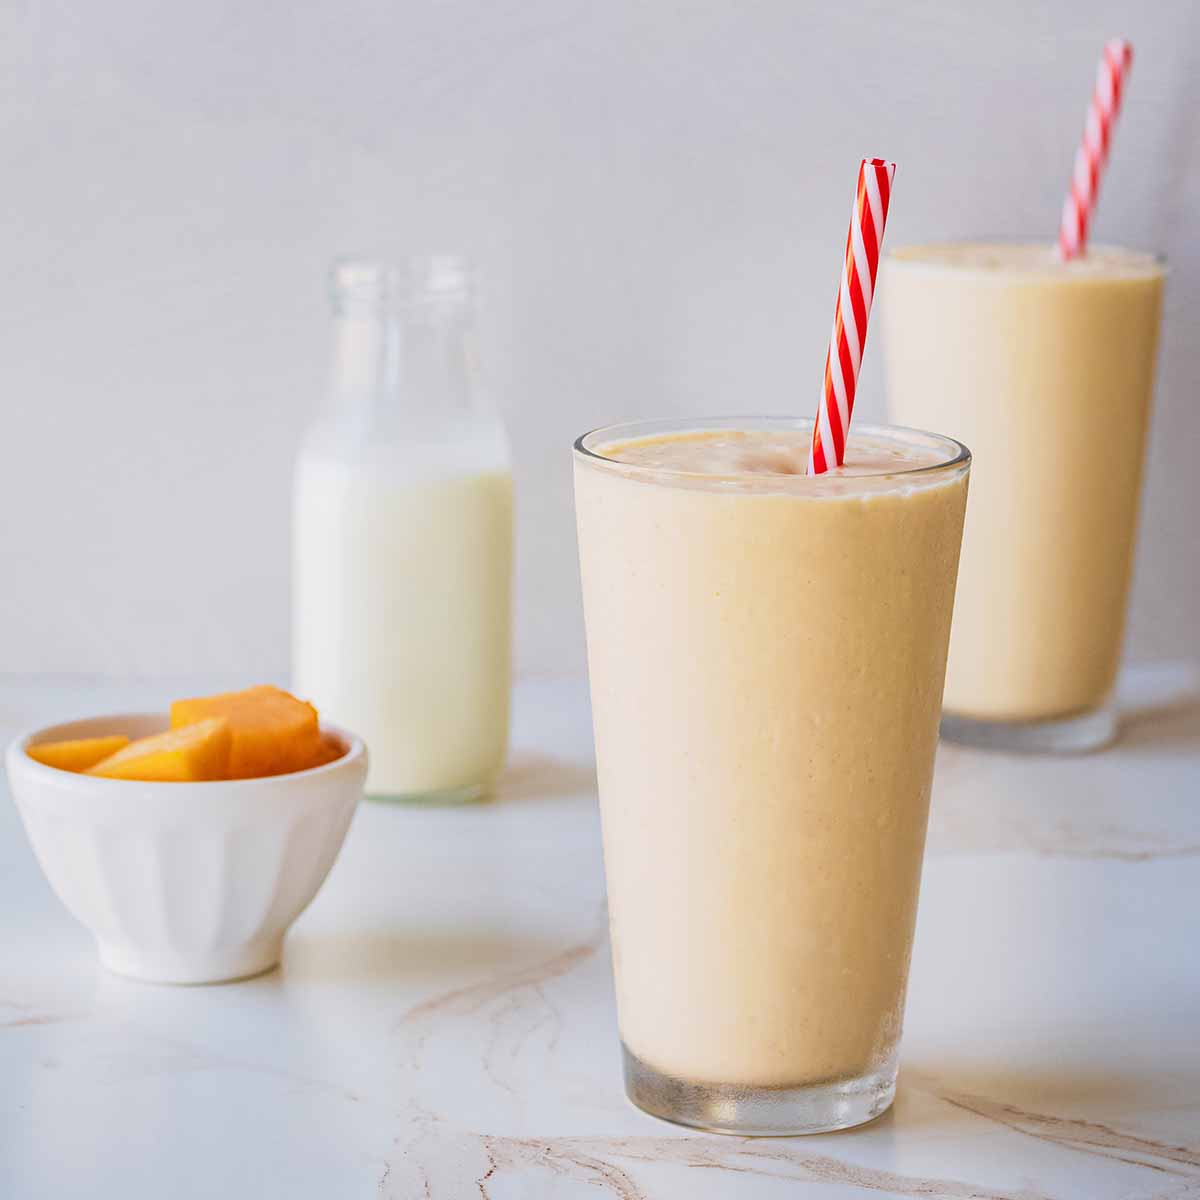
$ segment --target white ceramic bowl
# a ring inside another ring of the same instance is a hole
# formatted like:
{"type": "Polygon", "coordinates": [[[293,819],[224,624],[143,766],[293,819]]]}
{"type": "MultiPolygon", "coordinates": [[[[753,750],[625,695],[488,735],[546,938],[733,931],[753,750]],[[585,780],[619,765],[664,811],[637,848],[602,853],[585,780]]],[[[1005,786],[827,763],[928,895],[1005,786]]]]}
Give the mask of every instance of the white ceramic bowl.
{"type": "Polygon", "coordinates": [[[163,730],[167,723],[162,714],[126,714],[83,720],[37,730],[16,738],[7,749],[6,764],[10,786],[40,866],[63,904],[96,936],[101,962],[116,973],[154,982],[196,984],[243,978],[267,970],[279,962],[284,933],[316,894],[337,856],[364,785],[367,762],[364,744],[352,734],[325,726],[348,750],[339,760],[313,769],[280,776],[223,782],[151,783],[106,779],[50,768],[27,756],[26,747],[37,742],[124,733],[136,738],[163,730]]]}

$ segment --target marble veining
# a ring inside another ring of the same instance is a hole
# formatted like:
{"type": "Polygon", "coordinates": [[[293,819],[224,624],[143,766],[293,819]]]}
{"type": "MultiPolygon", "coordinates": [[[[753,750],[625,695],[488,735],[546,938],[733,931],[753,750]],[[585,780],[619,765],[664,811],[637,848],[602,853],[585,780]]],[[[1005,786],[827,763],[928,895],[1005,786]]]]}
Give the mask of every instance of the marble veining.
{"type": "Polygon", "coordinates": [[[622,1200],[643,1200],[645,1194],[619,1162],[667,1162],[682,1168],[716,1170],[729,1174],[835,1185],[898,1196],[935,1197],[955,1200],[1034,1200],[1036,1193],[982,1191],[974,1185],[953,1180],[911,1176],[849,1164],[838,1159],[773,1144],[767,1140],[737,1140],[727,1147],[710,1139],[691,1137],[682,1139],[657,1138],[524,1140],[484,1138],[484,1147],[490,1167],[479,1181],[480,1194],[489,1197],[488,1182],[500,1169],[518,1171],[532,1167],[585,1179],[622,1200]]]}
{"type": "Polygon", "coordinates": [[[482,1067],[491,1083],[515,1096],[517,1089],[511,1078],[510,1066],[518,1061],[529,1039],[538,1031],[544,1031],[548,1040],[547,1053],[553,1055],[564,1025],[564,1015],[548,993],[548,984],[594,956],[607,942],[601,927],[590,936],[547,959],[423,1000],[404,1013],[399,1022],[400,1032],[409,1035],[413,1065],[419,1069],[428,1040],[448,1018],[471,1018],[484,1011],[488,1034],[481,1058],[482,1067]]]}
{"type": "MultiPolygon", "coordinates": [[[[948,1090],[933,1080],[925,1080],[923,1086],[946,1103],[1031,1137],[1082,1152],[1113,1158],[1125,1163],[1200,1181],[1200,1135],[1194,1146],[1175,1145],[1125,1132],[1102,1123],[1031,1111],[986,1097],[948,1090]]],[[[923,1084],[907,1076],[906,1083],[923,1084]]]]}
{"type": "MultiPolygon", "coordinates": [[[[622,1097],[585,688],[580,680],[528,681],[516,691],[513,763],[493,804],[454,811],[363,806],[327,885],[289,937],[282,969],[228,988],[162,988],[125,981],[98,969],[91,945],[44,884],[10,804],[0,801],[0,1198],[91,1200],[101,1177],[109,1194],[131,1198],[228,1196],[456,1200],[615,1198],[619,1200],[884,1196],[952,1200],[1186,1200],[1200,1198],[1200,958],[1195,951],[1195,913],[1200,910],[1200,705],[1185,685],[1164,696],[1162,671],[1135,674],[1125,737],[1111,752],[1079,759],[1014,759],[942,746],[939,757],[897,1104],[884,1118],[858,1132],[803,1139],[740,1139],[672,1128],[634,1111],[622,1097]]],[[[4,735],[38,720],[158,702],[134,682],[0,680],[4,735]]]]}

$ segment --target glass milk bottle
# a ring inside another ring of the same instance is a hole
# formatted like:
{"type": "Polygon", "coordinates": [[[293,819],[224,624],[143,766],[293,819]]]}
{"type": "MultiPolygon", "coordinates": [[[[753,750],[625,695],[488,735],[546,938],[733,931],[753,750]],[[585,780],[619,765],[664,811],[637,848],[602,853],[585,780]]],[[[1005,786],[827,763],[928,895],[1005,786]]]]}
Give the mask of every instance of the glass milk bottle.
{"type": "Polygon", "coordinates": [[[459,259],[435,257],[401,265],[348,261],[335,266],[331,284],[336,317],[332,384],[325,411],[309,431],[296,463],[293,504],[293,687],[333,721],[364,737],[369,749],[368,794],[382,798],[452,802],[479,798],[490,789],[505,758],[508,730],[511,630],[512,484],[508,441],[498,416],[480,400],[473,361],[473,297],[469,275],[459,259]]]}

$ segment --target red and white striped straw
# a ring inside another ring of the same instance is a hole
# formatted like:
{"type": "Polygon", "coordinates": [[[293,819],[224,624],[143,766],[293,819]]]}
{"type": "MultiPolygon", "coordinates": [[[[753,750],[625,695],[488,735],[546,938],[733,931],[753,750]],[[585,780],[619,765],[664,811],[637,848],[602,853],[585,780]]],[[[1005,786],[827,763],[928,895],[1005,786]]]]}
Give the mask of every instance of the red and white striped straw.
{"type": "Polygon", "coordinates": [[[845,257],[810,452],[808,474],[821,474],[844,461],[846,441],[862,358],[896,164],[879,159],[865,159],[861,162],[847,239],[845,257]]]}
{"type": "Polygon", "coordinates": [[[1064,203],[1059,234],[1059,254],[1061,259],[1070,260],[1085,253],[1090,219],[1095,206],[1100,178],[1108,156],[1113,127],[1119,108],[1125,81],[1132,61],[1132,46],[1127,40],[1113,39],[1105,45],[1098,68],[1096,85],[1089,105],[1083,138],[1076,153],[1071,183],[1064,203]]]}

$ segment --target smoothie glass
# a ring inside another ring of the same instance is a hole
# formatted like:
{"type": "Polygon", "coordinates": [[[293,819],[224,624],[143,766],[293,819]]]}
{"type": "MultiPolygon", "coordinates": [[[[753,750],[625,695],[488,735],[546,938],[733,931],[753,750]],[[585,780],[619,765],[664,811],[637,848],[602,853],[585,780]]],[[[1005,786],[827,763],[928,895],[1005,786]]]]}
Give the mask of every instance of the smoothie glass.
{"type": "Polygon", "coordinates": [[[794,439],[802,472],[812,421],[738,417],[648,422],[594,431],[575,444],[575,490],[615,980],[628,1095],[642,1109],[683,1124],[738,1134],[794,1134],[854,1126],[885,1112],[893,1097],[970,459],[951,439],[897,428],[855,428],[847,463],[864,438],[893,456],[877,474],[780,474],[751,461],[747,473],[638,466],[612,458],[631,442],[765,433],[794,439]]]}
{"type": "Polygon", "coordinates": [[[1152,390],[1165,269],[1153,256],[1100,246],[1065,264],[1050,245],[991,242],[904,247],[884,258],[883,321],[890,412],[894,420],[946,429],[970,443],[975,455],[946,683],[943,734],[954,740],[1012,750],[1084,750],[1106,744],[1117,730],[1112,697],[1121,651],[1136,531],[1145,441],[1152,390]]]}

